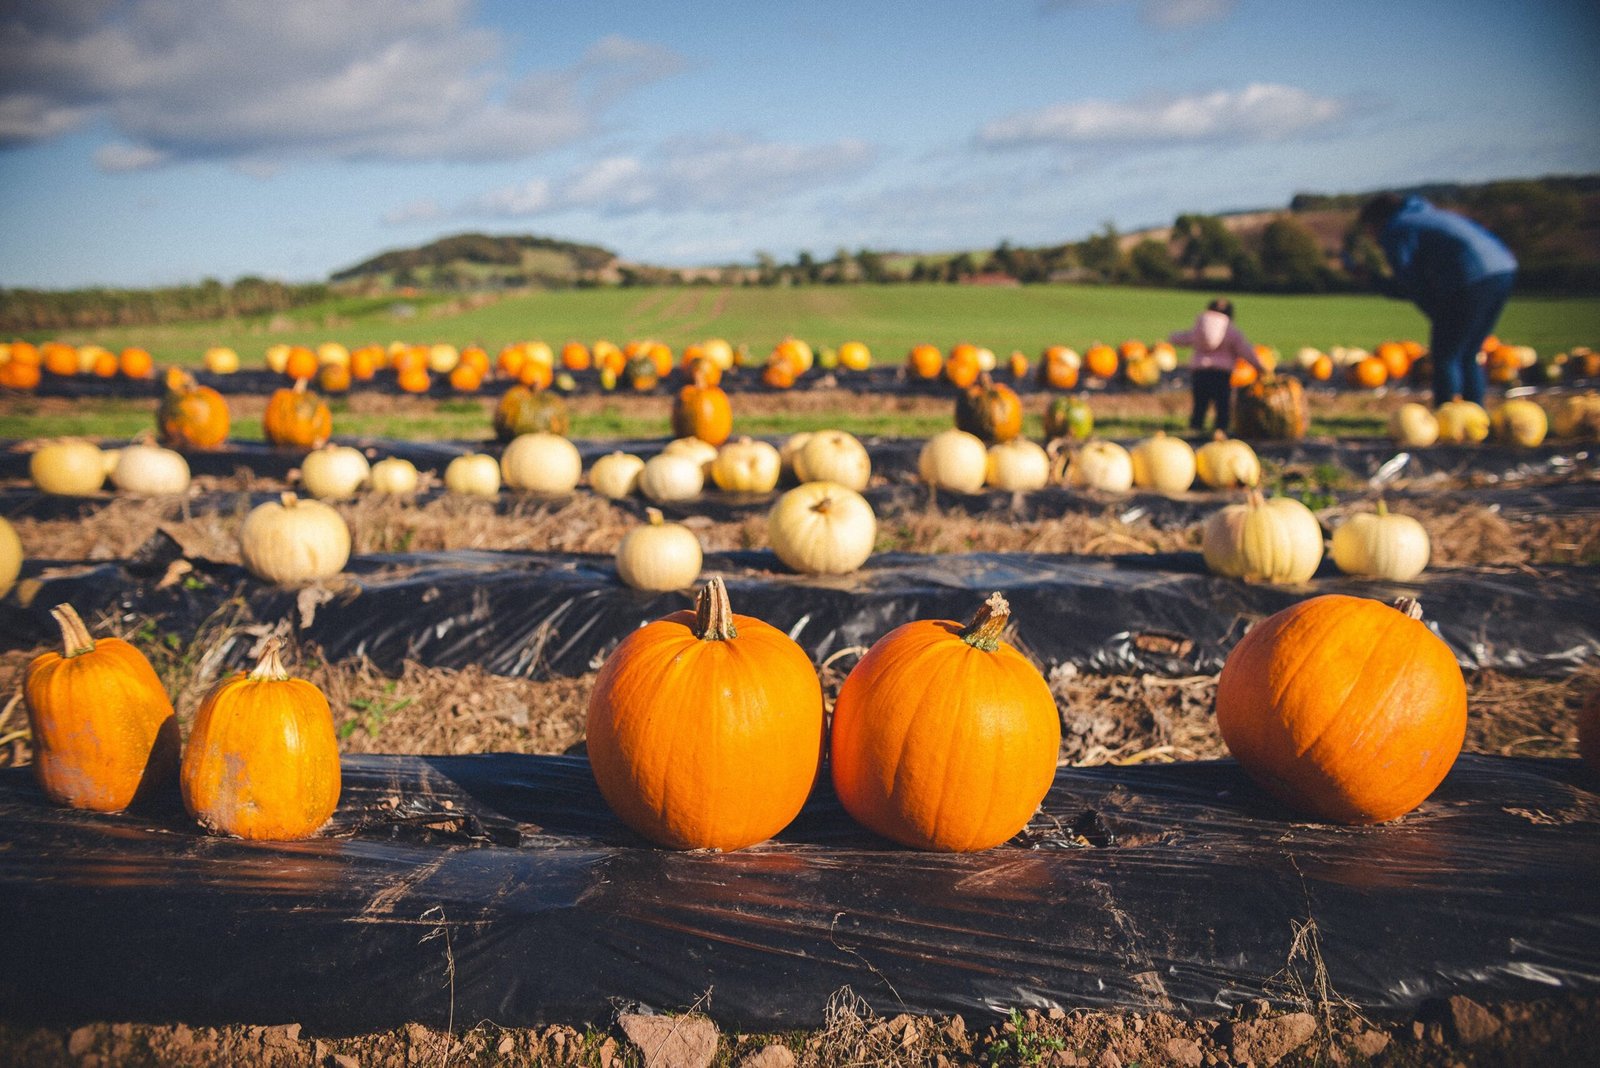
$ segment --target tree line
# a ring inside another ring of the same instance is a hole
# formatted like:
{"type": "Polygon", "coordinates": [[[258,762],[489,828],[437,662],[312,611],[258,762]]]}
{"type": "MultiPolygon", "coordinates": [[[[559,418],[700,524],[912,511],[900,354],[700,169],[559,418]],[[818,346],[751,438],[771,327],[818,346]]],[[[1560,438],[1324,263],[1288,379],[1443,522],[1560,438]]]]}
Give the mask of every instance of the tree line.
{"type": "Polygon", "coordinates": [[[247,276],[228,284],[211,278],[194,285],[142,289],[90,288],[70,290],[0,289],[0,331],[13,332],[96,328],[111,326],[141,326],[202,319],[215,319],[274,314],[327,300],[330,288],[323,283],[295,284],[247,276]]]}

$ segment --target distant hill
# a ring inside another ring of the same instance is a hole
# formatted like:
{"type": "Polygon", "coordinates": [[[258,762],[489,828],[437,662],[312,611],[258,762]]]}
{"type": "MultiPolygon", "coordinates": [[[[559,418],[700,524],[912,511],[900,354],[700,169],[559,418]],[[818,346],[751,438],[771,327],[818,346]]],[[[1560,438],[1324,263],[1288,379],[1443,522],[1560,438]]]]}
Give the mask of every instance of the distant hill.
{"type": "Polygon", "coordinates": [[[330,275],[331,282],[377,289],[412,287],[427,289],[472,289],[611,284],[621,280],[621,265],[615,253],[602,247],[531,235],[495,235],[468,233],[441,238],[420,247],[388,251],[330,275]]]}

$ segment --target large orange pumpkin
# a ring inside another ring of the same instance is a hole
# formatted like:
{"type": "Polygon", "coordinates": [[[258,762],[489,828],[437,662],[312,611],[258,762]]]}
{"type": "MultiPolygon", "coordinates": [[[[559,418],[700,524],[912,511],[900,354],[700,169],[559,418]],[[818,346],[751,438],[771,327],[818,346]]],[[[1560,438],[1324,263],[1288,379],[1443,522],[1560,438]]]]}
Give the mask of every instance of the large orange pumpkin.
{"type": "Polygon", "coordinates": [[[847,811],[870,830],[904,844],[937,851],[973,851],[997,846],[1021,831],[1041,803],[1054,778],[1060,741],[1059,717],[1049,687],[1035,666],[1001,637],[1010,615],[1006,599],[995,593],[965,627],[953,621],[917,621],[900,626],[879,640],[853,669],[840,690],[833,713],[831,759],[834,788],[847,811]]]}
{"type": "Polygon", "coordinates": [[[1230,751],[1255,781],[1290,807],[1329,821],[1357,824],[1385,822],[1407,813],[1426,799],[1449,771],[1463,743],[1468,709],[1463,676],[1451,649],[1422,622],[1420,605],[1406,598],[1392,607],[1372,599],[1326,594],[1297,603],[1254,626],[1229,655],[1219,680],[1216,700],[1217,724],[1230,751]]]}
{"type": "Polygon", "coordinates": [[[250,839],[289,840],[309,837],[325,824],[335,810],[342,788],[338,749],[329,702],[313,683],[291,677],[280,660],[280,640],[271,638],[254,670],[225,679],[205,698],[196,714],[182,764],[181,785],[186,809],[208,832],[250,839]]]}
{"type": "Polygon", "coordinates": [[[725,391],[709,381],[709,361],[697,360],[694,381],[681,388],[674,403],[671,418],[674,438],[695,437],[714,446],[720,446],[730,436],[732,428],[731,404],[725,391]]]}
{"type": "Polygon", "coordinates": [[[713,578],[699,594],[695,610],[677,612],[630,633],[610,656],[597,677],[588,707],[587,748],[592,771],[603,796],[622,821],[646,838],[670,848],[732,850],[760,842],[783,830],[799,812],[819,775],[823,741],[823,708],[819,681],[809,658],[787,634],[755,618],[733,614],[721,578],[713,578]]]}
{"type": "Polygon", "coordinates": [[[332,436],[332,414],[328,406],[318,395],[309,391],[305,379],[298,379],[293,388],[280,388],[271,395],[262,420],[264,436],[270,444],[308,449],[319,448],[332,436]]]}
{"type": "Polygon", "coordinates": [[[1008,386],[993,382],[990,375],[982,374],[977,382],[958,395],[955,411],[955,425],[960,429],[977,436],[989,444],[1011,440],[1021,434],[1023,421],[1022,405],[1019,396],[1008,386]]]}
{"type": "Polygon", "coordinates": [[[190,374],[178,368],[167,371],[165,393],[157,414],[157,426],[164,443],[174,446],[207,449],[216,447],[226,440],[230,426],[229,408],[223,396],[211,387],[198,385],[190,374]]]}
{"type": "Polygon", "coordinates": [[[44,652],[30,663],[24,690],[33,739],[35,776],[46,795],[59,804],[102,812],[119,812],[139,797],[145,797],[169,785],[178,768],[180,745],[178,721],[160,680],[143,653],[117,637],[94,640],[71,605],[61,604],[52,611],[61,629],[64,653],[44,652]]]}

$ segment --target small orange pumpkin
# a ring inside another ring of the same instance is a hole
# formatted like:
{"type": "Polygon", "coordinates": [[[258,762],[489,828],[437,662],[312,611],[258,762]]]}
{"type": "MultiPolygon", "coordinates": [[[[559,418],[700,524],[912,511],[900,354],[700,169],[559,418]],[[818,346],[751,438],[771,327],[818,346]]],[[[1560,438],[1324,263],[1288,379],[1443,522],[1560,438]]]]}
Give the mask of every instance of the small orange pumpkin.
{"type": "Polygon", "coordinates": [[[493,424],[497,441],[508,442],[523,434],[546,433],[563,436],[570,430],[570,416],[566,402],[556,394],[519,385],[508,387],[497,404],[493,418],[493,424]]]}
{"type": "Polygon", "coordinates": [[[153,373],[154,367],[151,355],[147,350],[137,347],[123,348],[119,358],[119,370],[123,376],[132,379],[146,379],[153,373]]]}
{"type": "Polygon", "coordinates": [[[207,832],[261,840],[291,840],[309,837],[325,824],[336,809],[342,786],[337,744],[330,706],[324,694],[311,682],[291,677],[281,661],[279,639],[271,638],[254,670],[225,679],[205,698],[196,714],[181,770],[182,795],[187,810],[207,832]]]}
{"type": "Polygon", "coordinates": [[[1388,378],[1396,380],[1403,379],[1410,370],[1412,359],[1403,343],[1392,341],[1384,341],[1377,346],[1375,356],[1384,363],[1388,378]]]}
{"type": "Polygon", "coordinates": [[[1464,740],[1468,700],[1463,676],[1451,649],[1421,621],[1421,606],[1407,598],[1391,607],[1373,599],[1326,594],[1299,602],[1253,626],[1226,659],[1216,697],[1217,724],[1230,751],[1255,781],[1290,807],[1336,823],[1381,823],[1409,812],[1429,796],[1452,766],[1464,740]]]}
{"type": "Polygon", "coordinates": [[[353,380],[368,381],[372,379],[381,365],[383,358],[382,350],[376,346],[362,346],[350,352],[349,370],[353,380]]]}
{"type": "Polygon", "coordinates": [[[1312,378],[1318,381],[1328,381],[1332,378],[1334,367],[1331,357],[1326,354],[1320,354],[1312,363],[1309,372],[1312,378]]]}
{"type": "Polygon", "coordinates": [[[44,371],[56,375],[65,377],[77,375],[79,357],[76,349],[69,345],[52,341],[40,347],[41,364],[44,371]]]}
{"type": "Polygon", "coordinates": [[[731,404],[725,391],[709,381],[708,361],[696,361],[696,374],[692,383],[681,388],[674,403],[671,418],[674,438],[694,437],[718,447],[729,438],[732,428],[731,404]]]}
{"type": "Polygon", "coordinates": [[[298,379],[293,388],[281,388],[275,391],[270,398],[262,419],[263,432],[266,439],[271,445],[313,449],[325,444],[332,435],[332,414],[326,403],[316,394],[308,391],[306,379],[298,379]]]}
{"type": "Polygon", "coordinates": [[[977,436],[988,445],[1011,440],[1022,432],[1023,415],[1020,397],[1008,386],[994,382],[986,372],[979,376],[978,381],[958,395],[955,411],[955,424],[957,428],[977,436]]]}
{"type": "Polygon", "coordinates": [[[14,390],[31,391],[39,385],[42,377],[39,364],[19,361],[14,358],[0,365],[0,387],[14,390]]]}
{"type": "Polygon", "coordinates": [[[316,374],[319,364],[315,351],[306,346],[296,345],[289,350],[284,372],[287,377],[295,381],[312,379],[316,374]]]}
{"type": "Polygon", "coordinates": [[[1255,383],[1259,376],[1254,366],[1242,359],[1236,359],[1230,375],[1230,386],[1235,389],[1247,388],[1255,383]]]}
{"type": "Polygon", "coordinates": [[[397,384],[402,391],[411,394],[423,394],[428,392],[432,383],[432,377],[425,365],[418,365],[413,363],[400,370],[397,374],[397,384]]]}
{"type": "Polygon", "coordinates": [[[157,414],[157,425],[162,441],[171,446],[204,449],[214,448],[227,439],[230,426],[230,412],[225,398],[213,388],[197,384],[191,375],[179,368],[172,368],[166,374],[166,390],[157,414]]]}
{"type": "Polygon", "coordinates": [[[960,389],[965,389],[977,382],[981,369],[978,346],[963,341],[952,348],[944,365],[944,373],[947,380],[960,389]]]}
{"type": "Polygon", "coordinates": [[[621,820],[646,838],[672,848],[733,850],[760,842],[781,831],[798,814],[818,777],[824,741],[821,687],[809,657],[788,635],[756,618],[733,614],[722,579],[714,577],[698,595],[695,611],[680,611],[631,632],[607,659],[596,680],[588,706],[588,758],[601,793],[621,820]]]}
{"type": "Polygon", "coordinates": [[[1097,343],[1089,347],[1083,354],[1083,364],[1092,376],[1109,379],[1115,376],[1119,365],[1118,353],[1109,345],[1097,343]]]}
{"type": "Polygon", "coordinates": [[[626,354],[614,343],[605,339],[595,341],[591,351],[594,367],[604,370],[608,369],[614,374],[620,377],[625,367],[627,359],[626,354]]]}
{"type": "Polygon", "coordinates": [[[113,813],[169,785],[177,770],[180,746],[178,721],[160,680],[144,655],[127,642],[115,637],[94,640],[72,606],[61,603],[52,612],[61,628],[64,653],[44,652],[30,663],[24,691],[33,738],[35,775],[45,794],[60,805],[113,813]]]}
{"type": "Polygon", "coordinates": [[[542,390],[548,388],[553,382],[554,374],[552,365],[533,359],[529,359],[522,362],[516,376],[518,381],[523,385],[534,389],[542,390]]]}
{"type": "Polygon", "coordinates": [[[562,364],[567,370],[576,371],[588,370],[592,362],[590,350],[582,342],[574,340],[566,343],[563,347],[561,353],[562,364]]]}
{"type": "Polygon", "coordinates": [[[347,392],[351,385],[352,377],[348,364],[340,363],[326,363],[320,369],[317,376],[318,386],[324,391],[330,393],[340,393],[347,392]]]}
{"type": "Polygon", "coordinates": [[[459,392],[474,392],[480,388],[482,380],[482,373],[475,365],[464,362],[460,362],[449,374],[449,382],[452,388],[459,392]]]}
{"type": "Polygon", "coordinates": [[[101,350],[94,358],[91,368],[92,374],[101,378],[111,378],[116,376],[119,370],[120,364],[118,355],[107,350],[101,350]]]}
{"type": "Polygon", "coordinates": [[[1029,358],[1020,350],[1013,350],[1009,359],[1009,369],[1014,381],[1024,381],[1028,376],[1031,366],[1029,358]]]}
{"type": "Polygon", "coordinates": [[[1384,361],[1375,356],[1369,356],[1350,366],[1347,379],[1351,385],[1363,389],[1378,389],[1386,383],[1389,377],[1387,367],[1384,361]]]}
{"type": "Polygon", "coordinates": [[[458,366],[468,366],[476,371],[480,380],[488,374],[491,364],[487,351],[480,345],[472,345],[460,350],[458,366]]]}
{"type": "Polygon", "coordinates": [[[1046,348],[1041,358],[1038,375],[1040,385],[1055,389],[1068,390],[1075,388],[1079,380],[1079,360],[1074,352],[1066,346],[1053,345],[1046,348]]]}
{"type": "Polygon", "coordinates": [[[912,373],[921,379],[932,379],[938,377],[943,368],[944,358],[940,350],[935,346],[926,343],[915,345],[908,353],[908,365],[912,373]]]}
{"type": "Polygon", "coordinates": [[[774,389],[787,390],[793,386],[797,378],[798,373],[794,365],[789,359],[776,355],[764,366],[762,378],[765,384],[774,389]]]}
{"type": "Polygon", "coordinates": [[[1118,348],[1119,355],[1124,362],[1144,359],[1149,354],[1149,350],[1145,343],[1137,339],[1127,339],[1118,348]]]}
{"type": "Polygon", "coordinates": [[[831,749],[832,779],[841,803],[857,821],[884,837],[918,848],[942,851],[972,851],[995,847],[1022,830],[1039,806],[1055,777],[1061,724],[1048,684],[1030,661],[1001,638],[1010,615],[1005,598],[994,593],[965,627],[955,621],[917,621],[900,626],[875,643],[846,678],[834,707],[831,749]]]}

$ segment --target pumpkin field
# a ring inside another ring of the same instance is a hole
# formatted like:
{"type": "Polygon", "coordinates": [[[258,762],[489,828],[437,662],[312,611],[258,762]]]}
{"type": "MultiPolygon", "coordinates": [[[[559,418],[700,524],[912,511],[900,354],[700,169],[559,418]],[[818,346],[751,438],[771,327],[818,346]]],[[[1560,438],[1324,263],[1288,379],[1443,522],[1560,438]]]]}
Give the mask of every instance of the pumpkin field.
{"type": "Polygon", "coordinates": [[[1025,287],[675,288],[329,302],[282,321],[200,322],[11,339],[0,354],[0,886],[20,922],[0,984],[0,1058],[40,1064],[1512,1064],[1583,1057],[1600,1005],[1600,469],[1600,299],[1514,299],[1483,353],[1486,403],[1433,402],[1424,324],[1409,306],[1359,296],[1242,297],[1240,321],[1265,372],[1236,363],[1230,427],[1190,429],[1187,353],[1164,340],[1197,312],[1196,293],[1054,285],[1025,287]]]}

